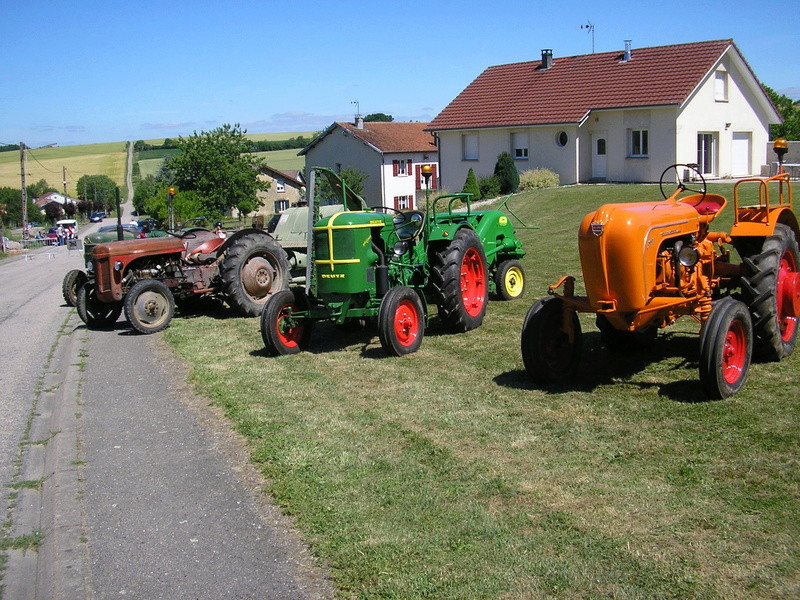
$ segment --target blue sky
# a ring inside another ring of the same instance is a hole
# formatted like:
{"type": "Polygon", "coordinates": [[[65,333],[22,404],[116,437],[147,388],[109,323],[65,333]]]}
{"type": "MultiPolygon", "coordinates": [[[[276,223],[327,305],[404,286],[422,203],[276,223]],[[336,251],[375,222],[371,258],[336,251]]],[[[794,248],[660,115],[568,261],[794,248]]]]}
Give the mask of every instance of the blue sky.
{"type": "Polygon", "coordinates": [[[800,99],[800,0],[766,4],[729,0],[656,2],[617,0],[531,2],[527,1],[483,2],[479,0],[380,2],[362,0],[316,1],[194,1],[40,0],[26,4],[4,0],[0,8],[0,33],[3,45],[0,67],[0,144],[24,142],[32,147],[185,136],[227,123],[239,123],[251,133],[320,130],[336,120],[351,120],[358,100],[361,113],[385,112],[400,120],[429,121],[487,66],[538,59],[542,48],[553,48],[555,58],[592,52],[592,35],[580,25],[593,24],[595,51],[621,50],[629,38],[634,48],[732,37],[759,78],[771,88],[800,99]]]}

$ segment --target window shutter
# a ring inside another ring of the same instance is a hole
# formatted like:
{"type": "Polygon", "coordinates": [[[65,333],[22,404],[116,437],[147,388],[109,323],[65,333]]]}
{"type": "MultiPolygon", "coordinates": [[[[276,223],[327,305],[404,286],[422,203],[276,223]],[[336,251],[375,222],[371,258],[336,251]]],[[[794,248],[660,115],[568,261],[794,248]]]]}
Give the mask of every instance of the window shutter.
{"type": "Polygon", "coordinates": [[[393,176],[398,176],[399,168],[399,164],[397,160],[393,160],[393,176]]]}
{"type": "Polygon", "coordinates": [[[430,184],[431,189],[438,189],[438,179],[437,166],[438,165],[435,164],[431,165],[432,169],[431,174],[432,172],[431,179],[431,186],[430,184]]]}
{"type": "Polygon", "coordinates": [[[419,192],[422,188],[422,182],[421,165],[415,165],[415,189],[419,192]]]}

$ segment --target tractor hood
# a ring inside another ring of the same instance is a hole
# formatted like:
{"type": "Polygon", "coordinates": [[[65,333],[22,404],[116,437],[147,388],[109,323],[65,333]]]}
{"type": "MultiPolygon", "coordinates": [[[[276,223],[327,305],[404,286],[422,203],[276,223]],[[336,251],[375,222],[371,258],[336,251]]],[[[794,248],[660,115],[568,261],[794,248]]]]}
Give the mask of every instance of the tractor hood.
{"type": "Polygon", "coordinates": [[[113,257],[173,253],[181,253],[184,249],[184,245],[181,239],[174,237],[161,237],[159,238],[148,238],[117,241],[102,243],[95,246],[92,255],[95,260],[100,260],[113,257]]]}

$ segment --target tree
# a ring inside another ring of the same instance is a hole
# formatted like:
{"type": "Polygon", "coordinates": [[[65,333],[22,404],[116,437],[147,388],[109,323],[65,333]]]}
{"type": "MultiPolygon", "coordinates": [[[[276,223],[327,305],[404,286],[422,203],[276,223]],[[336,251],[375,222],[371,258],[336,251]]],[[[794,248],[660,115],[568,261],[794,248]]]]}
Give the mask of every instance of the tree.
{"type": "Polygon", "coordinates": [[[509,152],[504,152],[499,155],[494,171],[494,175],[498,177],[500,184],[500,194],[506,194],[516,192],[519,186],[519,174],[513,159],[509,152]]]}
{"type": "Polygon", "coordinates": [[[789,140],[800,140],[800,101],[795,101],[784,95],[779,94],[767,86],[763,86],[765,90],[783,118],[784,122],[778,125],[770,125],[770,135],[771,139],[775,139],[779,137],[783,137],[789,140]]]}
{"type": "Polygon", "coordinates": [[[382,113],[373,113],[364,117],[364,122],[393,122],[393,116],[382,113]]]}
{"type": "Polygon", "coordinates": [[[84,175],[77,182],[77,190],[78,198],[93,203],[95,209],[110,212],[115,209],[116,201],[116,192],[117,184],[109,177],[105,175],[84,175]]]}
{"type": "Polygon", "coordinates": [[[468,193],[472,194],[472,200],[477,200],[481,198],[481,193],[474,170],[470,168],[467,175],[464,185],[462,189],[462,193],[468,193]]]}
{"type": "Polygon", "coordinates": [[[209,132],[195,133],[187,138],[180,137],[176,142],[181,152],[167,159],[164,172],[171,172],[173,184],[183,191],[196,191],[205,212],[210,217],[219,218],[235,207],[255,200],[258,191],[266,191],[268,184],[258,179],[258,167],[264,164],[261,158],[248,153],[252,144],[245,136],[246,131],[241,130],[238,124],[231,126],[226,124],[209,132]]]}
{"type": "Polygon", "coordinates": [[[28,197],[33,199],[38,198],[46,193],[51,192],[59,192],[55,187],[49,186],[45,179],[40,179],[39,181],[33,184],[26,186],[26,190],[28,197]]]}
{"type": "MultiPolygon", "coordinates": [[[[345,169],[338,173],[339,177],[344,180],[348,188],[358,195],[363,194],[363,183],[367,175],[357,169],[352,168],[345,169]]],[[[316,180],[315,193],[317,197],[326,200],[331,200],[335,203],[342,203],[341,193],[336,194],[331,187],[326,177],[318,177],[316,180]]]]}
{"type": "MultiPolygon", "coordinates": [[[[5,225],[12,226],[22,226],[22,213],[21,190],[9,187],[0,187],[0,204],[6,205],[5,214],[1,217],[5,225]]],[[[28,196],[28,200],[27,213],[29,222],[41,220],[42,213],[40,208],[36,205],[31,196],[28,196]]]]}

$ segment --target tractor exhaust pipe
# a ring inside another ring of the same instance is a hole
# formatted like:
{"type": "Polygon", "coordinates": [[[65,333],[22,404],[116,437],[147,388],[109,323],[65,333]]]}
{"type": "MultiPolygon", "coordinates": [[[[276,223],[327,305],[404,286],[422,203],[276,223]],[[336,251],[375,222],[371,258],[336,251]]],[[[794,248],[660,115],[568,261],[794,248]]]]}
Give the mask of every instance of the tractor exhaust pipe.
{"type": "Polygon", "coordinates": [[[373,241],[372,246],[373,251],[379,256],[379,264],[375,267],[376,289],[377,296],[381,297],[385,296],[389,289],[389,284],[388,267],[386,264],[385,254],[381,250],[373,241]]]}

